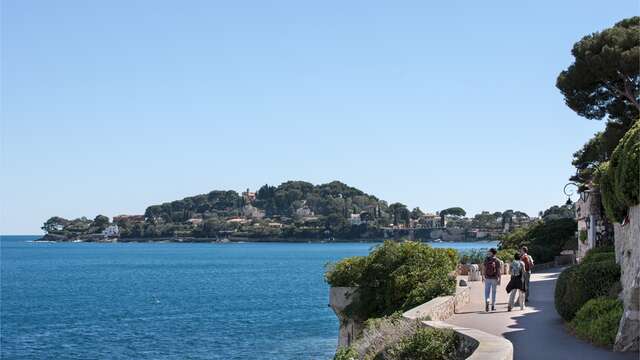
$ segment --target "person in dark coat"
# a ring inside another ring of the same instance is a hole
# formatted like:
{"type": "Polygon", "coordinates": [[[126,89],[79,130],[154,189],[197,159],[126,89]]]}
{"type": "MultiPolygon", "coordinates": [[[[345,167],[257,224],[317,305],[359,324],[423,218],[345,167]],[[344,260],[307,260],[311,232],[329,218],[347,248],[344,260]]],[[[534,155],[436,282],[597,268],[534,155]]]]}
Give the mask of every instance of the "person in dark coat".
{"type": "Polygon", "coordinates": [[[514,259],[510,266],[510,272],[511,278],[509,282],[506,287],[506,290],[509,294],[508,311],[511,311],[513,307],[516,294],[518,294],[518,301],[521,310],[524,310],[525,295],[526,287],[526,283],[524,279],[524,275],[526,271],[525,267],[525,263],[520,259],[520,253],[514,253],[514,259]]]}

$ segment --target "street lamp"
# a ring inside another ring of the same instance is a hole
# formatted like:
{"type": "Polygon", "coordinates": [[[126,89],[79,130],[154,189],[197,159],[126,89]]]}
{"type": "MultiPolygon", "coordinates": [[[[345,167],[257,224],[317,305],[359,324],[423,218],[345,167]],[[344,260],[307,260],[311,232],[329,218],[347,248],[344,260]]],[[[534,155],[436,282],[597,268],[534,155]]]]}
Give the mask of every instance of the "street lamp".
{"type": "Polygon", "coordinates": [[[564,186],[563,191],[567,198],[565,205],[568,206],[572,205],[573,201],[572,203],[571,196],[576,192],[569,187],[573,186],[577,189],[579,189],[579,185],[577,183],[573,182],[569,182],[564,186]]]}

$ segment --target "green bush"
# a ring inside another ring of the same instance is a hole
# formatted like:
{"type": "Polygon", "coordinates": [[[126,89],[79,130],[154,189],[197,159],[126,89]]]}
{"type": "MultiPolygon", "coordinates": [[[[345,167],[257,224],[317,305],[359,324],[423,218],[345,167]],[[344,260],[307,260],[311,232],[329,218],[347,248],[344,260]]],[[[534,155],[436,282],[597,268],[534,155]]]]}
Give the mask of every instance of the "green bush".
{"type": "Polygon", "coordinates": [[[570,327],[578,337],[600,346],[612,347],[614,342],[623,312],[623,305],[620,300],[601,297],[590,300],[583,305],[570,323],[570,327]]]}
{"type": "Polygon", "coordinates": [[[593,254],[604,253],[615,252],[615,250],[614,246],[610,245],[611,246],[605,246],[595,247],[588,250],[586,255],[593,254]]]}
{"type": "Polygon", "coordinates": [[[357,360],[359,359],[359,355],[355,348],[351,347],[340,347],[336,352],[333,359],[336,360],[357,360]]]}
{"type": "Polygon", "coordinates": [[[596,183],[599,186],[602,197],[602,201],[607,217],[613,222],[622,222],[627,212],[628,207],[636,205],[640,202],[640,178],[638,175],[640,172],[640,121],[636,121],[634,125],[625,135],[612,153],[611,160],[600,165],[597,172],[596,183]]]}
{"type": "Polygon", "coordinates": [[[458,256],[456,251],[451,249],[435,249],[425,244],[414,242],[397,243],[392,241],[388,241],[377,247],[367,256],[362,259],[349,258],[330,265],[325,277],[331,286],[358,286],[359,296],[346,310],[352,315],[363,320],[373,317],[381,317],[400,310],[406,310],[428,301],[438,296],[451,294],[455,289],[455,278],[449,275],[455,270],[458,263],[458,256]]]}
{"type": "Polygon", "coordinates": [[[612,252],[603,252],[601,253],[595,253],[589,254],[588,252],[583,259],[582,258],[581,263],[597,262],[602,261],[611,261],[615,262],[615,254],[612,252]]]}
{"type": "Polygon", "coordinates": [[[588,238],[588,235],[586,230],[580,230],[579,235],[579,240],[583,243],[585,243],[588,238]]]}
{"type": "Polygon", "coordinates": [[[328,269],[325,274],[325,279],[331,286],[338,287],[349,287],[356,286],[359,282],[366,265],[366,257],[362,256],[355,256],[353,257],[345,258],[338,262],[328,265],[328,269]]]}
{"type": "MultiPolygon", "coordinates": [[[[577,244],[575,237],[575,233],[577,226],[576,220],[569,218],[561,218],[544,221],[540,221],[533,224],[528,227],[515,229],[511,234],[503,236],[500,243],[500,249],[517,249],[524,245],[528,246],[529,253],[537,264],[553,261],[555,256],[560,254],[561,251],[566,248],[575,248],[577,244]],[[570,244],[573,246],[566,246],[570,244]]],[[[508,258],[509,260],[513,258],[513,253],[508,258]]]]}
{"type": "Polygon", "coordinates": [[[613,261],[609,260],[588,262],[572,266],[561,273],[557,281],[554,298],[556,309],[560,316],[567,321],[573,319],[576,313],[588,300],[602,296],[607,296],[610,292],[611,288],[620,280],[620,266],[613,261]]]}
{"type": "Polygon", "coordinates": [[[397,343],[385,351],[389,355],[384,358],[395,360],[452,360],[458,358],[456,351],[458,347],[459,339],[453,330],[447,329],[419,328],[413,335],[406,338],[397,343]]]}
{"type": "Polygon", "coordinates": [[[462,264],[482,264],[486,256],[486,250],[478,249],[471,249],[460,252],[459,261],[462,264]]]}
{"type": "Polygon", "coordinates": [[[507,263],[509,263],[514,260],[514,257],[515,253],[519,252],[519,250],[514,248],[509,248],[507,249],[501,249],[497,252],[496,256],[501,260],[507,263]]]}
{"type": "Polygon", "coordinates": [[[559,276],[556,282],[554,297],[555,306],[556,310],[561,317],[566,320],[571,319],[573,308],[572,304],[577,303],[575,291],[570,291],[570,286],[575,283],[575,274],[578,268],[577,266],[571,266],[563,271],[559,276]]]}

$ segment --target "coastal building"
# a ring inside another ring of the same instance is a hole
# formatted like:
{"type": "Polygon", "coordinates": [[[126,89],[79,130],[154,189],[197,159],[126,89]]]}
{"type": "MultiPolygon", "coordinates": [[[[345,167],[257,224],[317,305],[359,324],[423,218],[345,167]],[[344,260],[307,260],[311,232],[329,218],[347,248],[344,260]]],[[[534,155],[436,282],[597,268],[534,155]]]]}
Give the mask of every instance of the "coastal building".
{"type": "Polygon", "coordinates": [[[117,224],[114,224],[109,226],[102,231],[102,235],[107,238],[114,238],[119,237],[119,228],[117,224]]]}
{"type": "Polygon", "coordinates": [[[296,210],[296,216],[303,218],[306,218],[311,217],[315,215],[314,212],[307,206],[305,205],[297,209],[296,210]]]}
{"type": "Polygon", "coordinates": [[[243,212],[243,216],[247,218],[257,219],[261,219],[265,217],[265,211],[261,210],[256,207],[249,204],[248,204],[243,207],[242,212],[243,212]]]}
{"type": "Polygon", "coordinates": [[[424,213],[418,220],[420,227],[427,228],[439,228],[440,226],[441,220],[439,215],[431,213],[424,213]]]}
{"type": "Polygon", "coordinates": [[[195,226],[199,225],[203,223],[203,219],[201,218],[192,218],[187,220],[187,223],[189,223],[194,226],[195,226]]]}
{"type": "Polygon", "coordinates": [[[350,224],[353,226],[358,226],[362,224],[363,223],[361,218],[360,214],[351,214],[349,220],[350,224]]]}
{"type": "Polygon", "coordinates": [[[246,204],[251,204],[255,202],[256,198],[256,192],[251,192],[249,188],[247,188],[245,192],[242,193],[242,196],[246,204]]]}

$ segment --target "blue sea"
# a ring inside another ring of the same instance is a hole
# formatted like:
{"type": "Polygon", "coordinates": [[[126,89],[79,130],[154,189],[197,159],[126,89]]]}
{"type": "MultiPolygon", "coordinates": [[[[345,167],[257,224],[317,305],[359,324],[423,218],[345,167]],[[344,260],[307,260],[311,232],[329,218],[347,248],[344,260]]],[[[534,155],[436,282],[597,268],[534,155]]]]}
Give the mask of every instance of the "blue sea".
{"type": "MultiPolygon", "coordinates": [[[[335,352],[339,323],[328,305],[328,287],[323,278],[325,263],[349,256],[367,254],[375,243],[295,243],[239,243],[217,244],[165,243],[32,243],[36,236],[1,236],[0,241],[1,298],[0,307],[0,354],[2,359],[329,359],[335,352]]],[[[487,248],[496,243],[438,243],[436,247],[487,248]]]]}

